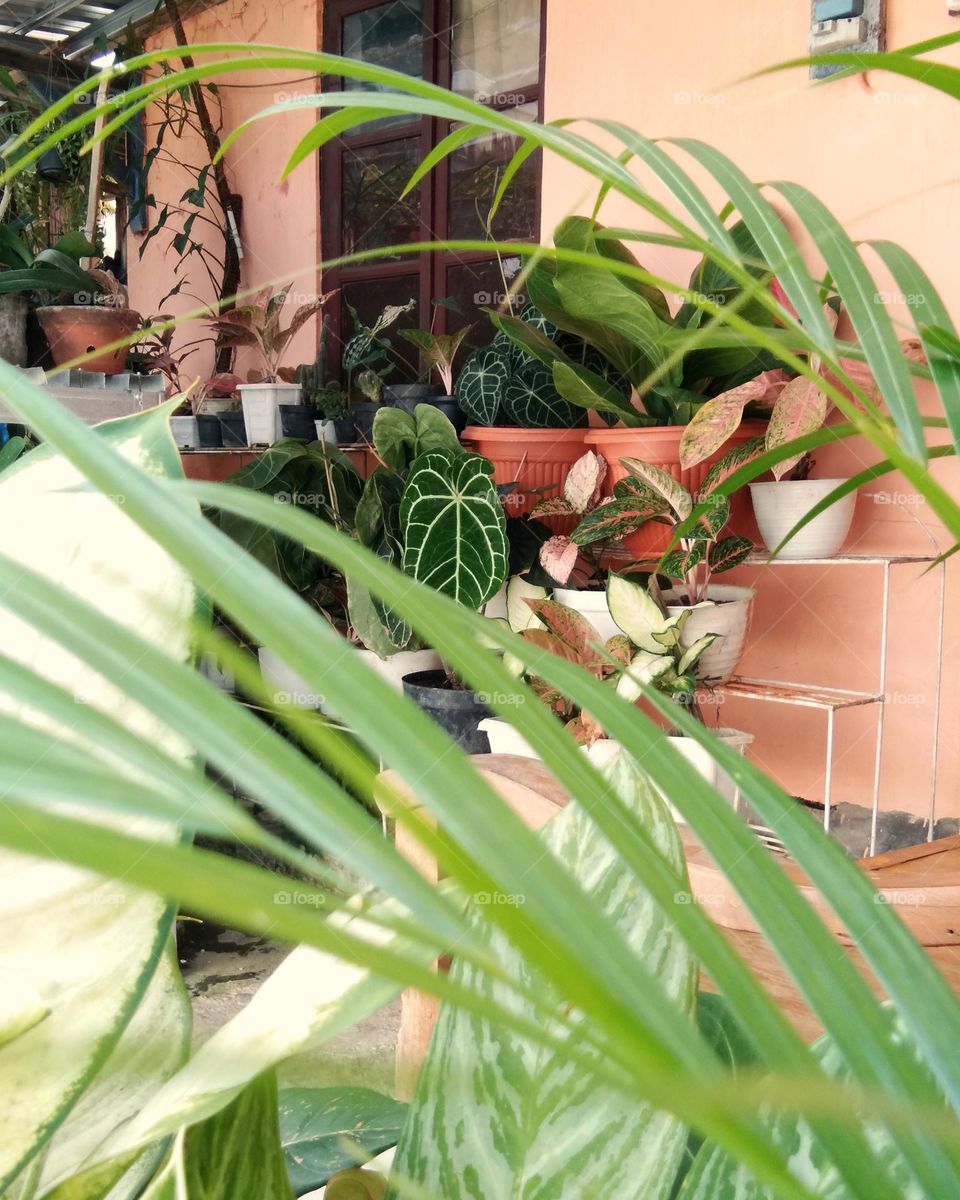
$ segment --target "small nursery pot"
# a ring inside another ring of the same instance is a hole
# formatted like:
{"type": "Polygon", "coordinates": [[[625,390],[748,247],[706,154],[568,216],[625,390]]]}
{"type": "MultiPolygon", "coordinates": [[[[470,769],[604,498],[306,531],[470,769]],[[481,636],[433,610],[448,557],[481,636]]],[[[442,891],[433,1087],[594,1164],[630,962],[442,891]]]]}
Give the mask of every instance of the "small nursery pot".
{"type": "Polygon", "coordinates": [[[223,447],[247,447],[248,441],[245,426],[245,418],[243,413],[223,413],[217,417],[221,427],[223,447]]]}
{"type": "Polygon", "coordinates": [[[360,401],[352,404],[350,412],[343,418],[336,421],[337,440],[341,444],[347,445],[371,441],[373,432],[373,421],[383,405],[372,401],[360,401]]]}
{"type": "Polygon", "coordinates": [[[199,446],[203,448],[221,447],[223,443],[222,428],[220,420],[220,414],[201,414],[196,417],[199,446]]]}
{"type": "Polygon", "coordinates": [[[170,420],[171,433],[178,448],[197,448],[200,444],[200,438],[197,418],[193,416],[172,416],[170,420]]]}
{"type": "Polygon", "coordinates": [[[314,440],[316,429],[316,409],[300,404],[279,404],[278,409],[282,436],[310,441],[314,440]]]}
{"type": "MultiPolygon", "coordinates": [[[[810,479],[757,483],[750,483],[750,490],[757,522],[765,545],[772,552],[782,539],[806,513],[845,481],[841,479],[810,479]]],[[[833,557],[839,552],[848,534],[856,506],[856,492],[852,492],[815,518],[780,551],[778,557],[785,560],[833,557]]]]}
{"type": "Polygon", "coordinates": [[[403,677],[403,691],[468,753],[486,753],[490,751],[487,734],[479,728],[479,722],[490,714],[482,697],[470,691],[449,686],[445,673],[441,670],[414,672],[403,677]]]}
{"type": "Polygon", "coordinates": [[[679,588],[663,591],[662,596],[669,616],[678,615],[689,608],[690,612],[681,636],[681,644],[687,648],[709,632],[720,635],[699,659],[696,669],[696,678],[714,684],[726,682],[733,675],[742,653],[748,632],[754,594],[753,589],[733,585],[711,584],[707,592],[707,602],[696,606],[679,602],[686,594],[679,588]]]}
{"type": "Polygon", "coordinates": [[[414,384],[410,385],[391,385],[384,388],[384,403],[412,414],[418,404],[426,404],[439,409],[454,426],[458,434],[462,433],[466,425],[466,416],[461,412],[455,396],[444,395],[440,385],[430,384],[414,384]]]}
{"type": "Polygon", "coordinates": [[[141,327],[141,315],[134,310],[103,305],[54,305],[37,308],[36,314],[48,342],[53,359],[58,366],[88,353],[100,351],[82,364],[84,370],[113,375],[123,372],[129,347],[121,346],[112,350],[101,350],[113,342],[132,336],[141,327]]]}
{"type": "Polygon", "coordinates": [[[282,436],[279,409],[280,405],[295,405],[301,402],[302,393],[300,384],[271,383],[241,384],[239,388],[247,437],[250,445],[271,445],[282,436]]]}
{"type": "Polygon", "coordinates": [[[333,445],[338,444],[337,432],[336,428],[337,422],[331,419],[314,420],[315,437],[317,441],[333,445]]]}

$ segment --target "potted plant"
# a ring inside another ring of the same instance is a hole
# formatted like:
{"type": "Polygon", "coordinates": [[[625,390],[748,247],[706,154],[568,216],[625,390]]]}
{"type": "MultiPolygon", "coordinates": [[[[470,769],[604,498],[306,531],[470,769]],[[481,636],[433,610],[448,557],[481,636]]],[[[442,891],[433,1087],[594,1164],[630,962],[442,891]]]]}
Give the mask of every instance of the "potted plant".
{"type": "Polygon", "coordinates": [[[418,348],[423,363],[438,376],[442,390],[435,394],[420,396],[410,394],[419,390],[419,385],[400,385],[388,386],[385,390],[385,397],[388,403],[411,412],[417,402],[426,403],[441,410],[459,433],[464,428],[464,418],[454,393],[453,372],[456,355],[471,326],[467,325],[451,334],[436,334],[428,330],[400,330],[398,334],[418,348]]]}
{"type": "Polygon", "coordinates": [[[141,315],[128,307],[125,289],[108,270],[81,268],[81,259],[97,257],[97,249],[79,232],[67,233],[53,245],[35,254],[9,225],[0,226],[0,260],[6,268],[0,272],[0,294],[48,297],[54,302],[41,304],[36,308],[37,317],[47,339],[54,362],[58,366],[87,356],[82,366],[87,370],[116,374],[124,370],[127,356],[127,345],[103,349],[130,337],[141,327],[141,315]]]}
{"type": "Polygon", "coordinates": [[[290,287],[274,293],[264,288],[252,302],[220,313],[209,324],[224,346],[250,347],[258,354],[264,369],[248,373],[248,382],[239,385],[247,443],[251,445],[271,445],[282,436],[280,408],[301,404],[301,386],[294,381],[295,371],[280,365],[292,339],[308,320],[321,309],[329,296],[321,295],[296,309],[287,327],[281,325],[282,312],[290,287]]]}
{"type": "MultiPolygon", "coordinates": [[[[652,686],[703,719],[699,709],[697,666],[719,636],[707,632],[692,641],[684,635],[692,614],[690,609],[668,616],[642,585],[617,574],[609,576],[605,594],[614,632],[607,638],[584,616],[517,576],[509,580],[506,625],[531,644],[578,664],[601,680],[608,680],[621,696],[635,702],[642,698],[644,686],[652,686]]],[[[506,661],[514,672],[522,675],[545,704],[549,705],[576,741],[587,747],[609,741],[601,725],[571,701],[530,672],[512,653],[506,661]]],[[[509,722],[489,716],[479,723],[489,739],[491,752],[537,757],[534,750],[509,722]]],[[[694,739],[683,736],[674,727],[666,733],[700,772],[733,800],[736,792],[726,775],[719,781],[714,760],[694,739]]],[[[720,739],[742,750],[753,741],[752,736],[735,729],[717,730],[720,739]]]]}
{"type": "Polygon", "coordinates": [[[664,467],[628,458],[622,460],[623,477],[615,482],[612,495],[595,502],[604,477],[598,465],[586,456],[569,477],[575,482],[552,506],[566,505],[581,518],[571,535],[554,535],[540,550],[540,563],[557,585],[554,597],[589,617],[603,635],[612,636],[605,594],[595,586],[604,576],[602,556],[595,553],[598,545],[606,549],[652,520],[681,534],[678,548],[631,564],[628,571],[649,574],[651,590],[670,616],[689,608],[694,610],[693,619],[685,624],[686,645],[711,631],[718,635],[717,644],[704,653],[698,669],[702,678],[722,683],[732,675],[745,643],[753,595],[752,589],[712,583],[713,576],[741,564],[754,547],[750,539],[737,535],[721,536],[730,515],[730,500],[714,491],[737,468],[764,452],[764,440],[759,438],[729,451],[707,474],[695,499],[664,467]],[[676,581],[676,586],[659,593],[657,576],[676,581]],[[690,518],[695,506],[707,502],[709,508],[693,523],[690,518]],[[580,569],[579,581],[595,585],[579,589],[566,587],[580,569]],[[594,548],[584,571],[582,551],[594,548]],[[597,565],[591,577],[590,563],[597,565]]]}
{"type": "MultiPolygon", "coordinates": [[[[583,443],[604,456],[610,468],[605,485],[609,493],[624,473],[619,462],[624,455],[642,458],[669,470],[689,491],[697,491],[706,472],[726,450],[763,432],[760,422],[750,418],[730,432],[715,454],[690,469],[681,466],[680,443],[687,425],[710,397],[717,397],[758,378],[749,401],[740,407],[748,418],[764,416],[785,376],[771,369],[775,361],[746,338],[714,348],[691,345],[690,334],[704,319],[706,301],[720,306],[735,302],[742,292],[738,283],[705,259],[695,270],[688,286],[693,298],[672,317],[665,295],[656,288],[627,280],[604,267],[604,259],[639,265],[626,245],[601,234],[602,228],[591,218],[576,216],[562,221],[553,238],[558,249],[594,257],[592,264],[564,259],[538,261],[526,278],[530,299],[549,324],[546,331],[536,322],[499,312],[491,317],[508,339],[545,366],[557,392],[572,407],[599,412],[611,424],[586,430],[583,443]]],[[[637,555],[665,549],[665,538],[658,526],[647,526],[635,536],[629,548],[637,555]]],[[[752,261],[751,272],[760,278],[767,274],[760,253],[741,222],[729,232],[752,261]]],[[[773,322],[758,305],[746,305],[752,321],[773,322]]]]}
{"type": "Polygon", "coordinates": [[[344,347],[341,366],[346,375],[346,388],[350,409],[343,429],[337,428],[340,442],[369,442],[372,437],[374,419],[384,401],[384,382],[399,374],[415,380],[417,372],[398,352],[388,332],[400,317],[416,308],[416,301],[412,298],[404,305],[387,305],[371,325],[364,325],[354,307],[346,304],[354,323],[354,333],[344,347]]]}
{"type": "Polygon", "coordinates": [[[329,381],[327,375],[327,327],[325,322],[321,330],[319,351],[316,360],[312,363],[297,366],[295,378],[301,389],[304,408],[311,410],[313,421],[313,430],[310,436],[315,436],[317,440],[333,444],[338,442],[337,425],[349,412],[348,397],[339,384],[329,381]]]}

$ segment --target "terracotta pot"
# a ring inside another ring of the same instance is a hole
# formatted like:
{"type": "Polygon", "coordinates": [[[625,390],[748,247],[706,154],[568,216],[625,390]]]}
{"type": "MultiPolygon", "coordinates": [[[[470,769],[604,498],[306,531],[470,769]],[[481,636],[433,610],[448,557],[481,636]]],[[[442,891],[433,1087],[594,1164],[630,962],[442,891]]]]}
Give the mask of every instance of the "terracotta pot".
{"type": "Polygon", "coordinates": [[[54,362],[59,366],[87,354],[92,354],[82,365],[83,369],[111,375],[124,371],[128,348],[124,346],[97,354],[93,353],[121,338],[128,338],[138,330],[141,324],[141,315],[132,309],[87,305],[56,305],[37,308],[37,316],[49,344],[54,362]]]}
{"type": "MultiPolygon", "coordinates": [[[[539,498],[558,494],[571,467],[585,452],[584,435],[589,432],[586,428],[572,429],[530,429],[519,427],[467,426],[460,439],[470,449],[488,459],[494,465],[494,480],[498,485],[518,481],[518,487],[506,502],[509,516],[520,516],[530,512],[539,498]],[[522,494],[541,487],[548,490],[532,496],[522,494]]],[[[570,532],[577,521],[568,518],[554,519],[544,522],[557,532],[570,532]]]]}
{"type": "MultiPolygon", "coordinates": [[[[604,483],[604,492],[609,495],[615,483],[628,474],[620,464],[620,457],[634,457],[666,470],[692,493],[696,492],[711,467],[733,448],[765,433],[766,421],[748,420],[710,458],[691,468],[681,469],[679,447],[686,426],[669,426],[646,428],[596,428],[585,431],[585,447],[594,449],[606,459],[609,468],[604,483]]],[[[638,559],[661,555],[667,548],[670,540],[670,527],[654,522],[649,522],[636,533],[624,539],[623,546],[638,559]]],[[[730,522],[726,530],[756,539],[755,526],[746,488],[742,489],[732,500],[730,522]]]]}

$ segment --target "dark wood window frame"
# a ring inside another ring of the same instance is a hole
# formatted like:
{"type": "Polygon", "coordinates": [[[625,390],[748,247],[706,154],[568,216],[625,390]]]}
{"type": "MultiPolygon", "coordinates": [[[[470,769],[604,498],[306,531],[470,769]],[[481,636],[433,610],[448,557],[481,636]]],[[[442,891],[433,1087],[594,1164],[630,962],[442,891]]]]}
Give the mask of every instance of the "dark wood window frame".
{"type": "MultiPolygon", "coordinates": [[[[332,261],[343,254],[342,155],[345,148],[358,149],[419,137],[422,154],[437,144],[449,132],[450,124],[431,117],[422,117],[335,139],[324,147],[320,160],[321,232],[323,260],[332,261]]],[[[447,271],[454,266],[490,263],[491,254],[481,251],[464,252],[438,251],[389,262],[373,262],[332,268],[324,272],[322,285],[325,292],[343,288],[350,283],[416,277],[418,282],[418,316],[421,324],[432,319],[432,301],[446,296],[447,271]]],[[[424,0],[423,78],[450,87],[452,67],[452,0],[424,0]]],[[[444,241],[448,219],[449,159],[441,161],[423,183],[419,241],[444,241]]],[[[377,7],[386,0],[326,0],[323,9],[323,51],[341,55],[343,20],[349,15],[377,7]]],[[[547,0],[540,0],[539,72],[537,82],[507,96],[495,96],[491,108],[504,111],[526,103],[537,105],[537,120],[542,120],[545,58],[547,0]]],[[[342,328],[342,305],[334,303],[328,316],[331,367],[338,369],[342,342],[352,334],[352,327],[342,328]]],[[[457,316],[439,308],[433,326],[440,332],[457,323],[457,316]]],[[[541,208],[541,171],[536,171],[535,222],[539,228],[541,208]]],[[[325,77],[324,90],[339,90],[339,81],[325,77]]]]}

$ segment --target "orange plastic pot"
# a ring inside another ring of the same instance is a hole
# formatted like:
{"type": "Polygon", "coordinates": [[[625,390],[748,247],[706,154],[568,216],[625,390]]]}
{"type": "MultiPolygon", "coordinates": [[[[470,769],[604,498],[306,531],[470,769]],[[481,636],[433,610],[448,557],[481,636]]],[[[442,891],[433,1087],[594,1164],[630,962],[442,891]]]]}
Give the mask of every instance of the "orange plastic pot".
{"type": "Polygon", "coordinates": [[[57,305],[37,308],[37,316],[49,344],[54,363],[59,366],[85,355],[92,355],[80,365],[85,370],[101,372],[109,375],[118,374],[124,370],[127,355],[127,346],[99,353],[94,353],[122,338],[130,338],[141,326],[141,315],[132,309],[87,305],[57,305]]]}
{"type": "MultiPolygon", "coordinates": [[[[619,461],[623,457],[636,458],[666,470],[694,495],[712,466],[733,448],[765,433],[766,421],[750,420],[744,422],[719,450],[703,462],[691,468],[682,468],[680,462],[680,442],[686,426],[670,426],[646,428],[596,428],[585,431],[585,445],[603,456],[609,465],[604,484],[604,492],[609,495],[615,483],[628,474],[619,461]]],[[[658,556],[668,548],[671,534],[670,527],[654,522],[649,522],[640,529],[623,540],[624,548],[637,559],[658,556]]],[[[756,543],[758,536],[747,489],[743,488],[733,498],[727,532],[751,537],[756,543]]]]}
{"type": "MultiPolygon", "coordinates": [[[[519,427],[498,427],[468,426],[460,437],[464,445],[489,460],[494,465],[494,480],[498,485],[517,481],[518,487],[504,500],[510,516],[520,516],[530,512],[540,498],[558,495],[571,467],[585,452],[584,437],[589,432],[586,428],[572,429],[531,429],[519,427]]],[[[551,518],[546,523],[557,532],[569,532],[575,523],[572,519],[551,518]]]]}

